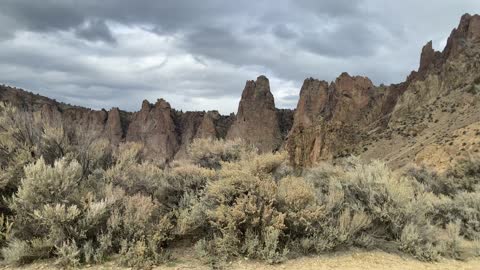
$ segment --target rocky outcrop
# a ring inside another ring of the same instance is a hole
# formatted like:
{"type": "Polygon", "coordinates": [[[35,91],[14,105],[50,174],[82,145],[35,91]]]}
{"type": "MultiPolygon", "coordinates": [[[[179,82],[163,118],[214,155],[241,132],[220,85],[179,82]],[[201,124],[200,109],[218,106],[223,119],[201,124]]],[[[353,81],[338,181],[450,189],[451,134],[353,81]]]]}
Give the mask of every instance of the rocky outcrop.
{"type": "Polygon", "coordinates": [[[146,100],[144,100],[140,111],[133,114],[126,136],[126,141],[139,142],[143,143],[148,148],[147,157],[154,159],[160,163],[168,163],[178,150],[179,146],[179,142],[177,138],[176,128],[171,108],[169,103],[162,99],[160,99],[153,105],[146,100]]]}
{"type": "Polygon", "coordinates": [[[453,30],[447,42],[446,46],[442,52],[434,51],[431,42],[427,43],[423,48],[418,72],[412,72],[409,83],[405,90],[405,94],[401,97],[396,105],[390,126],[397,127],[399,122],[404,122],[413,115],[422,113],[425,105],[433,103],[443,96],[447,95],[456,89],[468,87],[480,79],[480,16],[465,14],[461,19],[459,26],[453,30]]]}
{"type": "Polygon", "coordinates": [[[256,81],[247,81],[246,85],[243,91],[237,114],[236,119],[227,134],[227,139],[231,139],[240,138],[244,140],[248,143],[256,146],[260,152],[271,152],[279,149],[282,144],[282,138],[278,120],[273,96],[271,92],[268,79],[264,76],[259,76],[256,81]]]}
{"type": "MultiPolygon", "coordinates": [[[[430,42],[426,44],[422,50],[418,72],[412,72],[408,79],[403,93],[396,103],[387,128],[396,142],[397,149],[406,149],[395,154],[384,155],[380,156],[391,164],[398,167],[413,160],[433,167],[431,160],[438,160],[438,156],[447,155],[434,167],[443,169],[460,159],[476,152],[468,147],[451,147],[459,142],[458,137],[459,130],[463,130],[466,126],[474,126],[480,119],[480,112],[477,108],[480,104],[479,93],[476,89],[480,87],[480,16],[465,14],[461,19],[457,28],[452,31],[442,52],[434,51],[430,42]]],[[[388,142],[380,139],[372,149],[370,156],[379,155],[373,151],[388,142]]],[[[465,145],[471,139],[465,138],[465,145]]]]}
{"type": "Polygon", "coordinates": [[[205,113],[203,117],[199,127],[195,135],[195,138],[215,138],[219,137],[217,134],[217,122],[220,118],[220,114],[216,111],[210,111],[206,113],[205,113]]]}
{"type": "Polygon", "coordinates": [[[437,149],[439,153],[448,152],[451,160],[463,155],[458,152],[451,152],[456,148],[439,146],[439,144],[452,141],[459,128],[476,123],[480,118],[478,110],[478,97],[464,92],[470,91],[475,94],[480,87],[480,30],[480,16],[466,14],[462,18],[458,27],[452,31],[445,48],[442,52],[434,51],[431,40],[422,49],[418,71],[413,71],[404,83],[383,87],[375,87],[368,78],[352,77],[344,73],[332,83],[311,79],[306,80],[302,88],[293,126],[288,138],[286,146],[290,156],[291,163],[297,166],[309,166],[321,161],[352,154],[359,155],[367,159],[374,158],[384,159],[393,166],[400,166],[414,160],[425,160],[425,149],[437,149]],[[415,158],[418,153],[422,153],[422,158],[415,158]],[[435,147],[426,147],[434,143],[435,147]],[[395,145],[395,152],[390,150],[395,145]]]}
{"type": "Polygon", "coordinates": [[[105,131],[106,137],[110,139],[111,143],[114,145],[119,145],[122,140],[124,136],[124,131],[122,127],[122,121],[120,113],[120,110],[117,108],[113,108],[108,112],[107,119],[105,126],[105,131]]]}
{"type": "Polygon", "coordinates": [[[474,15],[466,14],[462,16],[458,27],[452,31],[447,41],[446,47],[442,53],[442,56],[445,60],[455,56],[463,52],[467,48],[471,47],[472,43],[478,42],[480,38],[480,15],[474,15]]]}
{"type": "Polygon", "coordinates": [[[175,155],[175,159],[181,159],[187,157],[187,151],[188,146],[192,143],[201,124],[204,117],[205,112],[176,112],[176,116],[175,123],[177,129],[176,133],[178,137],[179,144],[179,148],[175,155]]]}
{"type": "Polygon", "coordinates": [[[298,167],[309,166],[321,161],[352,154],[358,143],[370,129],[381,127],[384,123],[381,119],[387,109],[385,105],[391,98],[392,90],[386,89],[382,91],[376,88],[368,78],[357,76],[353,77],[346,73],[342,73],[335,81],[329,84],[325,81],[316,80],[312,78],[305,80],[300,93],[300,97],[295,114],[295,119],[287,141],[286,147],[289,153],[291,163],[298,167]]]}
{"type": "Polygon", "coordinates": [[[212,138],[225,139],[228,131],[232,125],[235,119],[235,115],[232,114],[228,116],[224,116],[220,115],[218,111],[209,111],[204,114],[202,121],[195,135],[195,138],[212,138]]]}
{"type": "Polygon", "coordinates": [[[255,146],[262,152],[270,152],[285,148],[289,154],[291,163],[298,167],[310,166],[320,162],[354,154],[366,159],[384,159],[390,166],[399,167],[410,161],[448,166],[458,158],[479,151],[478,141],[468,134],[477,134],[480,121],[480,38],[480,16],[465,14],[461,19],[457,28],[452,31],[443,52],[434,51],[431,40],[422,48],[418,70],[412,72],[403,83],[386,86],[375,86],[367,77],[351,76],[344,72],[332,83],[311,78],[304,80],[296,110],[277,109],[266,76],[259,76],[256,81],[247,81],[236,115],[222,116],[217,111],[203,112],[183,112],[173,110],[165,100],[160,99],[153,105],[144,100],[140,112],[130,113],[114,108],[110,110],[92,110],[59,102],[15,88],[0,86],[0,100],[8,102],[24,110],[35,112],[36,117],[43,121],[51,123],[63,123],[65,127],[75,130],[95,132],[101,137],[107,138],[115,146],[126,140],[145,143],[147,157],[162,164],[186,156],[188,145],[196,138],[240,138],[255,146]]]}

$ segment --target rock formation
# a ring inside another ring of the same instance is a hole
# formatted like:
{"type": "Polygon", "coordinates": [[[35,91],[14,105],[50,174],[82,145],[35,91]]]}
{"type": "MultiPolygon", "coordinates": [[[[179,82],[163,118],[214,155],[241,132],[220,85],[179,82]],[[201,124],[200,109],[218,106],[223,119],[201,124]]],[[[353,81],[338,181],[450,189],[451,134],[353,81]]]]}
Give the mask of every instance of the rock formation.
{"type": "MultiPolygon", "coordinates": [[[[188,147],[194,139],[201,124],[204,117],[205,112],[184,112],[186,113],[176,112],[176,123],[177,133],[179,141],[179,148],[175,155],[175,159],[179,159],[187,157],[187,149],[188,147]]],[[[215,134],[213,132],[212,137],[215,137],[215,134]]]]}
{"type": "Polygon", "coordinates": [[[391,102],[393,90],[376,88],[368,78],[357,76],[353,77],[346,73],[342,73],[335,81],[329,84],[325,81],[321,81],[310,78],[305,81],[302,87],[295,115],[293,126],[288,137],[286,147],[289,153],[291,163],[297,167],[309,166],[320,161],[353,154],[353,150],[364,137],[369,130],[381,127],[385,123],[382,118],[392,110],[385,105],[391,102]]]}
{"type": "Polygon", "coordinates": [[[227,135],[227,139],[241,138],[247,142],[256,146],[260,152],[271,152],[279,149],[282,144],[282,138],[278,120],[273,96],[271,92],[268,79],[264,76],[259,76],[256,81],[247,81],[246,85],[243,91],[235,121],[229,130],[227,135]]]}
{"type": "Polygon", "coordinates": [[[126,136],[126,141],[140,142],[148,147],[148,151],[147,156],[161,163],[169,162],[179,148],[179,143],[177,139],[176,130],[171,108],[169,103],[162,99],[160,99],[153,105],[146,100],[144,100],[140,111],[133,114],[126,136]]]}
{"type": "Polygon", "coordinates": [[[422,49],[418,71],[412,72],[404,83],[383,87],[375,87],[367,78],[351,77],[347,74],[343,74],[333,83],[311,79],[306,79],[301,91],[294,122],[287,141],[287,146],[292,164],[296,166],[309,166],[321,161],[352,154],[361,156],[366,159],[378,158],[386,160],[390,166],[398,167],[413,161],[438,168],[440,163],[444,168],[460,158],[479,150],[471,145],[475,140],[464,138],[458,143],[459,129],[466,134],[473,134],[474,128],[480,120],[480,113],[478,109],[480,88],[480,16],[466,14],[462,18],[458,27],[453,30],[442,53],[433,49],[432,42],[428,42],[422,49]]]}
{"type": "Polygon", "coordinates": [[[122,127],[122,122],[120,114],[120,110],[117,108],[112,108],[108,113],[106,122],[105,127],[105,131],[106,137],[110,139],[111,143],[114,145],[118,145],[122,140],[124,136],[124,131],[122,127]]]}
{"type": "Polygon", "coordinates": [[[422,48],[418,70],[412,72],[403,83],[386,86],[376,86],[367,78],[343,73],[332,83],[311,78],[304,80],[296,110],[276,109],[267,77],[261,76],[255,81],[247,81],[236,115],[222,116],[217,111],[203,112],[184,112],[173,110],[165,100],[160,99],[153,105],[144,100],[140,111],[132,113],[115,108],[109,110],[92,110],[59,102],[12,87],[0,86],[0,101],[6,101],[24,110],[33,112],[37,118],[50,124],[62,123],[68,128],[81,131],[87,130],[107,139],[115,146],[128,140],[145,143],[147,157],[163,164],[186,156],[188,145],[196,138],[240,138],[256,146],[260,152],[270,152],[285,148],[289,154],[291,164],[297,167],[311,166],[319,162],[356,154],[364,159],[384,159],[391,167],[400,167],[411,161],[441,169],[447,168],[458,159],[480,151],[479,135],[480,131],[480,16],[465,14],[451,34],[443,51],[434,51],[431,40],[422,48]]]}
{"type": "Polygon", "coordinates": [[[218,111],[210,111],[205,113],[203,117],[202,121],[195,134],[195,138],[214,138],[225,139],[228,131],[232,124],[235,118],[233,114],[229,116],[224,116],[220,115],[218,111]]]}

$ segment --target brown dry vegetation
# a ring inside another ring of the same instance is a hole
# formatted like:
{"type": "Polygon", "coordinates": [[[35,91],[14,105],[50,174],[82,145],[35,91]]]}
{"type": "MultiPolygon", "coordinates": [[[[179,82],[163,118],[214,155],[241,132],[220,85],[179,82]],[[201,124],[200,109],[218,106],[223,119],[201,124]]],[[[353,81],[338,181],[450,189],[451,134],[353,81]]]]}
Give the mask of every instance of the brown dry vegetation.
{"type": "Polygon", "coordinates": [[[180,243],[188,243],[196,257],[205,267],[222,268],[241,258],[275,264],[314,254],[323,254],[353,248],[378,249],[390,252],[403,252],[423,261],[437,261],[446,258],[463,260],[480,255],[480,159],[472,157],[441,175],[422,168],[412,168],[405,173],[393,171],[379,160],[367,163],[352,157],[335,166],[326,164],[303,171],[294,170],[288,166],[286,154],[281,152],[260,155],[251,147],[239,141],[197,140],[189,147],[189,159],[162,166],[144,158],[142,145],[130,143],[112,149],[108,142],[95,139],[95,134],[79,135],[62,127],[46,125],[31,115],[7,106],[0,106],[0,182],[1,194],[0,243],[3,262],[8,265],[21,265],[47,259],[59,266],[79,266],[89,264],[101,264],[113,258],[120,265],[138,268],[148,268],[175,262],[175,247],[180,243]]]}

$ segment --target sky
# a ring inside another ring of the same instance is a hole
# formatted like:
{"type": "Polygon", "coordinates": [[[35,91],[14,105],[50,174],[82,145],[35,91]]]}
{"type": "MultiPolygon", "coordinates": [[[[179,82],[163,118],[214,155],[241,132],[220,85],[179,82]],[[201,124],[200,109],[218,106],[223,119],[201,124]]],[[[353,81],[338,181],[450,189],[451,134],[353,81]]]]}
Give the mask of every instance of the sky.
{"type": "Polygon", "coordinates": [[[268,76],[277,108],[295,108],[303,79],[311,77],[332,82],[342,71],[354,75],[368,76],[376,85],[402,82],[410,72],[418,68],[420,51],[423,45],[432,40],[435,49],[442,50],[452,29],[458,25],[461,15],[465,13],[480,13],[480,0],[408,0],[396,1],[374,0],[337,0],[333,1],[315,0],[249,0],[237,1],[215,0],[22,0],[0,0],[0,83],[18,87],[68,103],[96,109],[116,107],[129,111],[140,110],[142,100],[146,99],[153,103],[159,98],[164,98],[177,110],[218,110],[224,114],[235,112],[246,81],[255,79],[262,74],[268,76]]]}

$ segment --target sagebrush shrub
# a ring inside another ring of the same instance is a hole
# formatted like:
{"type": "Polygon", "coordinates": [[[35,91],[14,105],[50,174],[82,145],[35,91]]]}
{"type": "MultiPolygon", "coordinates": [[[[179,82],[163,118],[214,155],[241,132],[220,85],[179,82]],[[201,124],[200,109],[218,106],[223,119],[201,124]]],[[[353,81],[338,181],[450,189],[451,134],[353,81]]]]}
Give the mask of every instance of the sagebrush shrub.
{"type": "Polygon", "coordinates": [[[195,140],[189,148],[187,159],[166,165],[145,159],[144,146],[137,143],[123,143],[113,150],[107,141],[95,139],[94,134],[84,134],[43,123],[25,126],[33,115],[18,113],[14,108],[2,106],[0,112],[0,188],[5,198],[0,208],[0,245],[5,263],[22,264],[45,258],[54,258],[60,267],[76,266],[86,263],[102,263],[117,253],[121,264],[136,268],[149,268],[169,260],[172,248],[178,241],[195,243],[195,251],[200,259],[214,268],[225,266],[225,262],[240,256],[278,264],[289,256],[331,251],[352,247],[396,248],[423,260],[436,260],[442,257],[461,259],[480,253],[480,211],[479,158],[471,158],[444,174],[434,173],[425,168],[414,168],[404,174],[391,170],[381,161],[363,162],[356,158],[349,158],[335,165],[325,163],[302,171],[294,170],[288,166],[286,152],[258,154],[255,148],[240,141],[228,141],[209,139],[195,140]]]}
{"type": "Polygon", "coordinates": [[[226,141],[209,138],[210,139],[195,139],[188,149],[188,153],[191,160],[196,164],[203,167],[214,169],[219,169],[221,165],[221,162],[231,162],[240,160],[244,154],[257,151],[252,147],[247,145],[241,140],[226,141]]]}

